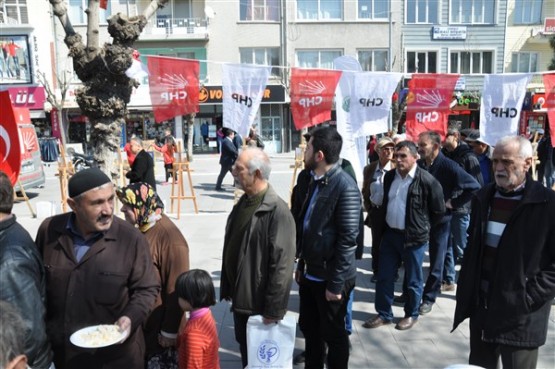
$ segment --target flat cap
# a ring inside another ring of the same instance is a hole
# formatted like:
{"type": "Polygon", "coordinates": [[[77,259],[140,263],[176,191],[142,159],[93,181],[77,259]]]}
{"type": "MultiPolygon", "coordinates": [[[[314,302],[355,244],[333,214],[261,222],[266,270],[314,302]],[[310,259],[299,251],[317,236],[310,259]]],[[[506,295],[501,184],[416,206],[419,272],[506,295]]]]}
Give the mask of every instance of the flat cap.
{"type": "Polygon", "coordinates": [[[112,181],[110,179],[104,172],[97,168],[89,168],[80,171],[75,174],[69,179],[68,186],[69,197],[74,198],[90,190],[101,186],[112,181]]]}

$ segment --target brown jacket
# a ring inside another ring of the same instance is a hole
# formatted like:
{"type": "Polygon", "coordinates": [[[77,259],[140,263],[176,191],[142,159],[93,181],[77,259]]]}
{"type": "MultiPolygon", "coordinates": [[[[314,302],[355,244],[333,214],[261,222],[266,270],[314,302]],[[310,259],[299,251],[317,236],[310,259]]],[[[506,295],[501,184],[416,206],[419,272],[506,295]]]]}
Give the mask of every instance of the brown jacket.
{"type": "Polygon", "coordinates": [[[73,213],[66,213],[46,219],[39,228],[36,242],[42,254],[46,272],[47,308],[47,332],[53,348],[56,368],[61,369],[104,368],[142,368],[144,364],[144,341],[141,327],[151,308],[158,293],[159,287],[146,239],[141,233],[125,221],[115,217],[110,229],[97,240],[79,262],[76,261],[71,233],[67,228],[68,220],[73,213]],[[72,333],[84,327],[100,324],[112,324],[122,316],[128,316],[132,323],[131,336],[122,344],[96,349],[82,349],[71,344],[69,338],[72,333]]]}
{"type": "Polygon", "coordinates": [[[178,300],[175,290],[175,281],[180,274],[189,270],[189,250],[187,242],[181,232],[172,221],[164,213],[155,226],[149,229],[145,234],[149,244],[156,274],[161,286],[160,292],[156,299],[153,309],[145,324],[144,331],[146,343],[147,356],[162,351],[162,347],[158,345],[158,335],[161,331],[177,335],[179,326],[183,313],[178,304],[178,300]]]}

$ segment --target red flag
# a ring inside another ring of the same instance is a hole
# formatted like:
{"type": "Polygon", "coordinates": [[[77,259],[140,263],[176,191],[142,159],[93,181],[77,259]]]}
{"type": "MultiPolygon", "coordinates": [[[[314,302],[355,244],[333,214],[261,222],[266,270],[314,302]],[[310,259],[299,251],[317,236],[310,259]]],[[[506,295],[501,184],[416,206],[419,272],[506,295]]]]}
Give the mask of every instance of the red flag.
{"type": "Polygon", "coordinates": [[[420,132],[431,131],[437,131],[444,139],[447,129],[447,125],[449,112],[449,108],[454,88],[459,77],[459,74],[413,74],[412,78],[409,82],[409,91],[406,98],[407,102],[406,127],[407,139],[416,141],[420,132]]]}
{"type": "Polygon", "coordinates": [[[2,91],[0,94],[0,110],[3,114],[0,114],[0,170],[6,173],[10,179],[12,186],[15,185],[19,177],[21,166],[21,153],[20,140],[18,126],[19,121],[30,121],[28,109],[20,108],[13,108],[8,91],[2,91]]]}
{"type": "Polygon", "coordinates": [[[99,0],[99,7],[106,10],[108,5],[108,0],[99,0]]]}
{"type": "Polygon", "coordinates": [[[199,62],[196,60],[191,60],[152,56],[148,56],[149,83],[151,100],[155,119],[158,123],[172,118],[179,115],[183,115],[199,111],[199,62]]]}
{"type": "Polygon", "coordinates": [[[555,143],[555,73],[551,74],[544,74],[543,79],[545,91],[545,102],[544,104],[547,110],[551,140],[552,144],[555,143]]]}
{"type": "Polygon", "coordinates": [[[341,71],[292,68],[291,81],[291,91],[290,93],[292,114],[295,126],[299,130],[331,119],[331,110],[336,87],[342,73],[341,71]]]}

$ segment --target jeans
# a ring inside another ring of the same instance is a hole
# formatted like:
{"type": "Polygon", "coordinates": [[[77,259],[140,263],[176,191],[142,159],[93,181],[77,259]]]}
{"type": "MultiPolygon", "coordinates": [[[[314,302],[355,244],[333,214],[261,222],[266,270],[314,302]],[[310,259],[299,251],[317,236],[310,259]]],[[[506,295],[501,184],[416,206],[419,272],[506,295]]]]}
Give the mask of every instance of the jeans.
{"type": "Polygon", "coordinates": [[[443,274],[443,282],[451,284],[455,282],[456,273],[455,268],[456,260],[463,257],[467,241],[467,231],[469,224],[470,215],[461,213],[453,213],[451,221],[450,234],[445,258],[443,274]]]}
{"type": "Polygon", "coordinates": [[[418,310],[423,290],[423,280],[422,265],[426,249],[428,245],[427,243],[417,246],[407,248],[404,246],[405,236],[388,229],[383,236],[380,251],[380,260],[378,276],[378,280],[376,286],[375,309],[381,318],[386,321],[391,321],[393,318],[392,306],[394,294],[395,277],[401,260],[404,262],[408,299],[404,307],[405,317],[411,317],[417,319],[419,315],[418,310]]]}
{"type": "Polygon", "coordinates": [[[299,286],[300,307],[299,312],[299,326],[305,338],[305,369],[322,369],[326,355],[326,343],[328,348],[327,363],[327,368],[347,369],[349,357],[349,340],[345,324],[345,320],[348,298],[355,285],[355,278],[345,281],[341,294],[343,298],[339,301],[329,301],[325,300],[326,282],[313,281],[303,278],[299,286]]]}
{"type": "Polygon", "coordinates": [[[348,335],[351,335],[352,331],[352,308],[354,297],[354,287],[353,289],[349,295],[349,298],[347,304],[347,309],[345,321],[345,328],[347,332],[348,335]]]}
{"type": "Polygon", "coordinates": [[[446,215],[439,224],[432,226],[430,234],[429,248],[430,266],[430,270],[424,287],[423,302],[435,303],[436,298],[440,292],[443,275],[443,270],[449,235],[450,233],[451,215],[446,215]]]}

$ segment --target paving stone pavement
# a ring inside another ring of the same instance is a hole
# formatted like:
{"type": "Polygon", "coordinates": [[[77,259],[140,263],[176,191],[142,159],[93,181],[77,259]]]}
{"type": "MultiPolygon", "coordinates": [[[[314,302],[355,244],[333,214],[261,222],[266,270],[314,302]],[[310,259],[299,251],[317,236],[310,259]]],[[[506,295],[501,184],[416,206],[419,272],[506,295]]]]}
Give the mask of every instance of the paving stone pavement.
{"type": "MultiPolygon", "coordinates": [[[[469,350],[467,320],[455,332],[450,333],[455,305],[455,292],[442,293],[433,307],[432,312],[420,318],[418,324],[408,331],[396,331],[392,325],[371,330],[361,327],[364,321],[375,314],[373,303],[375,286],[370,280],[371,276],[370,249],[371,242],[370,231],[365,233],[365,252],[362,260],[357,261],[358,274],[353,307],[353,332],[351,339],[353,348],[348,368],[358,369],[381,368],[444,368],[450,365],[467,363],[469,350]]],[[[191,267],[205,269],[213,276],[218,295],[220,277],[221,259],[225,222],[234,202],[234,196],[231,174],[224,179],[224,192],[214,192],[215,181],[219,172],[218,156],[214,154],[198,154],[191,163],[193,184],[198,203],[199,213],[195,215],[192,200],[182,200],[182,213],[179,220],[170,210],[171,185],[158,185],[158,192],[166,204],[166,212],[182,231],[189,244],[191,267]]],[[[233,319],[227,302],[220,302],[211,309],[218,324],[221,345],[220,356],[222,369],[238,369],[241,365],[239,350],[234,338],[233,319]]],[[[269,181],[283,198],[288,200],[293,176],[294,153],[271,155],[273,170],[269,181]]],[[[31,204],[35,210],[38,202],[51,202],[59,209],[60,194],[56,162],[45,168],[47,179],[44,188],[28,191],[31,204]]],[[[538,368],[555,369],[555,309],[551,310],[547,343],[540,348],[538,368]]],[[[35,237],[38,228],[43,219],[32,218],[25,202],[18,202],[13,207],[20,223],[35,237]]],[[[297,286],[293,283],[289,305],[290,313],[297,317],[299,300],[297,286]]],[[[300,353],[304,347],[304,340],[298,328],[294,354],[300,353]]],[[[159,182],[164,180],[163,162],[156,160],[156,177],[159,182]]],[[[397,320],[403,317],[402,307],[394,306],[393,310],[397,320]]],[[[401,292],[401,281],[396,284],[396,294],[401,292]]],[[[185,177],[185,193],[189,193],[188,183],[185,177]]],[[[304,367],[299,365],[294,368],[304,367]]]]}

